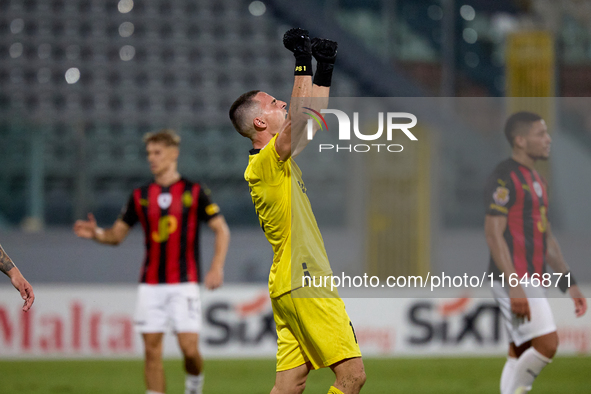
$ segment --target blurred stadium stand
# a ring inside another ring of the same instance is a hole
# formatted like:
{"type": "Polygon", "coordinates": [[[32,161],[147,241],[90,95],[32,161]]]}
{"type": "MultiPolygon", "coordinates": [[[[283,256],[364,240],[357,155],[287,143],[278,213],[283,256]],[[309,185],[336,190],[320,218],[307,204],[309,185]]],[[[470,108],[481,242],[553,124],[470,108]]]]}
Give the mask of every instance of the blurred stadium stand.
{"type": "MultiPolygon", "coordinates": [[[[0,211],[12,223],[19,223],[32,210],[27,195],[32,162],[31,141],[36,138],[41,140],[45,198],[43,210],[46,224],[69,224],[89,210],[95,211],[100,221],[113,221],[131,189],[149,179],[141,138],[145,132],[164,127],[178,128],[183,139],[180,169],[185,176],[206,182],[213,190],[231,223],[249,222],[243,214],[251,211],[251,203],[245,189],[242,179],[249,144],[233,131],[227,117],[229,106],[238,95],[252,89],[266,90],[279,97],[288,98],[291,91],[291,55],[282,47],[281,38],[286,27],[268,13],[260,18],[248,12],[249,2],[208,0],[161,2],[102,1],[2,0],[0,6],[0,125],[2,168],[0,179],[0,211]]],[[[355,96],[360,94],[356,82],[345,74],[337,73],[334,95],[355,96]]]]}
{"type": "MultiPolygon", "coordinates": [[[[589,96],[589,64],[591,57],[589,50],[590,34],[588,27],[591,20],[591,3],[572,0],[526,0],[522,1],[506,0],[493,1],[481,0],[454,0],[453,4],[457,15],[454,35],[457,46],[455,56],[459,77],[456,96],[502,96],[505,92],[504,74],[505,54],[504,44],[507,33],[519,29],[544,29],[555,33],[558,44],[557,58],[559,63],[560,96],[589,96]]],[[[335,20],[365,43],[368,49],[377,55],[392,61],[432,94],[437,95],[441,82],[442,41],[443,36],[442,25],[444,1],[434,0],[399,0],[393,1],[371,0],[322,0],[326,13],[336,15],[335,20]]]]}

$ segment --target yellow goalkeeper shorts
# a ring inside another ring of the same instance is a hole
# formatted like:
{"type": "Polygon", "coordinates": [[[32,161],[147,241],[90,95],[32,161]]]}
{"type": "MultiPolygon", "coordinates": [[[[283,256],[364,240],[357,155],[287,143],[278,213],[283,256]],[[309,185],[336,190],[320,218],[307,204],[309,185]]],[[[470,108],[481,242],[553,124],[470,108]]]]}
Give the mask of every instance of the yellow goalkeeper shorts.
{"type": "Polygon", "coordinates": [[[353,326],[345,309],[344,302],[339,298],[292,298],[291,291],[279,297],[272,299],[272,304],[278,337],[277,372],[294,368],[310,361],[314,369],[326,367],[342,360],[361,356],[353,326]]]}

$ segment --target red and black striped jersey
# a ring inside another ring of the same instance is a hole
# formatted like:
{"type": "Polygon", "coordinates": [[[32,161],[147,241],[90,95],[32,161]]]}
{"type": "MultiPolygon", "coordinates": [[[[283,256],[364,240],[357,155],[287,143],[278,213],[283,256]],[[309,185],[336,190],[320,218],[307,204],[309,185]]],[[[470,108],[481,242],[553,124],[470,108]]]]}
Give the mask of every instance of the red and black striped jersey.
{"type": "MultiPolygon", "coordinates": [[[[534,273],[542,274],[546,272],[546,260],[547,244],[546,233],[548,222],[548,205],[547,184],[537,171],[529,168],[512,159],[508,159],[499,164],[489,178],[486,185],[485,193],[486,215],[503,215],[507,217],[507,225],[504,236],[510,251],[516,272],[520,278],[526,273],[530,275],[534,273]]],[[[489,270],[497,275],[501,272],[494,262],[491,254],[489,270]]]]}
{"type": "Polygon", "coordinates": [[[199,222],[206,222],[219,214],[219,207],[211,201],[209,190],[200,184],[182,178],[166,188],[153,182],[134,190],[127,204],[123,209],[119,218],[131,227],[140,220],[144,230],[145,236],[146,255],[141,274],[140,282],[150,284],[193,282],[200,282],[199,222]]]}

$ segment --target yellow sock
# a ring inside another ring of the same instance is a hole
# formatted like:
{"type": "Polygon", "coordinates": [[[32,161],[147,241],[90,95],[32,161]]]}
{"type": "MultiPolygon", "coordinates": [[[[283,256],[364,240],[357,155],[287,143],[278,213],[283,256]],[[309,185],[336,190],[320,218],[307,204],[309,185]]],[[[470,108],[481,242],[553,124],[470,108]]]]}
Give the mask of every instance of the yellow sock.
{"type": "Polygon", "coordinates": [[[331,386],[328,392],[328,394],[345,394],[342,391],[337,388],[333,386],[331,386]]]}

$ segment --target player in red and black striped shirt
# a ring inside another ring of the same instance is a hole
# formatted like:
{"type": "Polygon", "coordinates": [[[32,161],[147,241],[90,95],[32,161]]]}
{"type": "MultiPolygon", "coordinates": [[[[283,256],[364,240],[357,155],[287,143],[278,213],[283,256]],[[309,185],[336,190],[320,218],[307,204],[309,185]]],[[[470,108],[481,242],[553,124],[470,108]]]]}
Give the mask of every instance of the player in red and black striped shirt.
{"type": "Polygon", "coordinates": [[[146,255],[141,274],[135,318],[137,328],[142,334],[145,347],[145,376],[148,394],[165,393],[165,383],[162,365],[162,339],[171,322],[178,339],[180,348],[184,355],[186,373],[186,394],[201,394],[203,381],[202,371],[202,360],[198,348],[198,335],[201,326],[200,301],[197,283],[201,281],[199,258],[199,222],[206,222],[215,234],[215,249],[211,267],[205,278],[206,287],[213,290],[223,283],[223,268],[229,241],[229,230],[218,206],[211,201],[207,188],[182,178],[177,170],[180,139],[173,130],[163,130],[156,133],[148,133],[144,139],[151,171],[155,177],[153,182],[134,190],[122,213],[110,229],[98,228],[92,213],[86,221],[77,221],[74,226],[75,233],[82,238],[93,239],[99,243],[117,245],[126,237],[131,227],[138,221],[142,224],[145,236],[146,255]]]}
{"type": "MultiPolygon", "coordinates": [[[[505,134],[512,147],[512,157],[500,163],[488,179],[485,192],[486,215],[485,220],[485,234],[491,252],[490,269],[496,280],[493,287],[493,294],[500,307],[510,339],[509,353],[501,378],[501,394],[510,394],[526,392],[530,390],[535,378],[551,360],[557,350],[558,338],[552,313],[546,295],[547,282],[540,281],[548,265],[556,272],[566,274],[569,270],[556,239],[552,234],[548,216],[548,201],[547,184],[534,168],[535,162],[549,158],[551,141],[545,122],[539,115],[528,112],[518,112],[508,118],[505,128],[505,134]],[[524,285],[509,287],[509,278],[516,275],[519,282],[525,277],[524,285]],[[504,288],[501,284],[500,274],[504,274],[504,288]],[[530,281],[535,277],[539,278],[537,282],[530,281]]],[[[586,301],[571,276],[569,292],[575,304],[575,313],[580,318],[586,311],[586,301]]]]}
{"type": "MultiPolygon", "coordinates": [[[[502,216],[506,218],[506,227],[503,235],[510,252],[515,271],[520,279],[526,274],[531,275],[535,273],[540,275],[546,272],[546,260],[547,244],[546,233],[548,226],[548,204],[547,185],[545,181],[536,170],[518,162],[512,157],[499,164],[491,176],[487,188],[487,215],[496,216],[502,216]]],[[[501,272],[491,255],[489,269],[498,279],[501,272]]]]}
{"type": "Polygon", "coordinates": [[[150,183],[134,190],[120,218],[126,224],[131,227],[139,221],[144,229],[147,251],[140,279],[141,283],[153,284],[193,282],[200,282],[199,245],[199,222],[208,222],[219,215],[219,207],[210,200],[208,189],[196,183],[181,178],[169,186],[164,186],[156,182],[150,183]]]}

